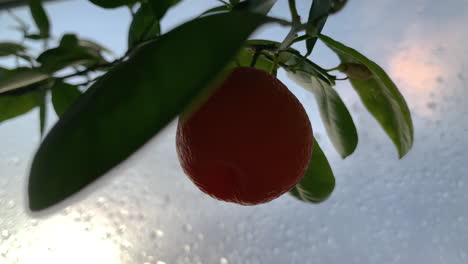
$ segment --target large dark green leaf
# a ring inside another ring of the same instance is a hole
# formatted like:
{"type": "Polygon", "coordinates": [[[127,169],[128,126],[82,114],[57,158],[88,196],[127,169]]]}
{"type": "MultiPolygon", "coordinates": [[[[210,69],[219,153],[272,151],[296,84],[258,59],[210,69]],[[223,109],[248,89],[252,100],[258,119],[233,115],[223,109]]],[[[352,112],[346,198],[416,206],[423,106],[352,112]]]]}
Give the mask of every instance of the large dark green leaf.
{"type": "Polygon", "coordinates": [[[8,74],[11,70],[10,70],[6,68],[0,67],[0,81],[5,78],[6,78],[8,74]]]}
{"type": "Polygon", "coordinates": [[[28,191],[31,210],[39,210],[50,206],[77,192],[128,157],[157,133],[185,109],[192,107],[208,93],[229,62],[236,54],[247,37],[259,26],[268,21],[264,16],[248,13],[232,12],[197,19],[187,23],[143,46],[127,61],[117,66],[102,77],[81,96],[62,117],[45,138],[34,158],[31,168],[28,191]]]}
{"type": "Polygon", "coordinates": [[[15,55],[22,53],[25,51],[26,51],[26,49],[23,45],[11,42],[0,42],[0,57],[4,56],[15,55]]]}
{"type": "Polygon", "coordinates": [[[326,22],[329,13],[331,9],[331,0],[314,0],[309,13],[308,24],[306,31],[309,35],[314,36],[306,41],[307,53],[306,57],[311,53],[314,47],[317,40],[315,36],[321,32],[326,22]]]}
{"type": "Polygon", "coordinates": [[[147,40],[157,37],[160,33],[160,23],[158,19],[154,15],[152,9],[150,5],[146,3],[143,3],[133,18],[132,22],[130,26],[128,37],[128,45],[129,49],[147,40]]]}
{"type": "Polygon", "coordinates": [[[0,79],[0,94],[2,93],[31,85],[35,83],[38,83],[51,77],[38,69],[21,68],[14,71],[0,79]]]}
{"type": "Polygon", "coordinates": [[[89,1],[98,6],[105,8],[115,8],[123,6],[130,6],[134,4],[140,0],[89,0],[89,1]]]}
{"type": "Polygon", "coordinates": [[[38,106],[40,102],[40,95],[37,91],[24,94],[20,95],[0,95],[0,123],[6,120],[11,119],[26,113],[38,106]]]}
{"type": "Polygon", "coordinates": [[[161,20],[166,13],[168,9],[180,2],[182,0],[148,0],[149,3],[153,9],[153,10],[155,17],[156,20],[161,20]]]}
{"type": "Polygon", "coordinates": [[[56,81],[52,89],[52,103],[56,112],[59,117],[79,98],[82,93],[76,86],[59,81],[56,81]]]}
{"type": "Polygon", "coordinates": [[[42,5],[41,0],[29,0],[29,5],[32,17],[39,30],[41,38],[42,37],[49,37],[50,33],[50,26],[48,18],[46,13],[42,5]]]}
{"type": "Polygon", "coordinates": [[[315,73],[309,69],[301,70],[297,66],[295,72],[289,71],[288,76],[300,85],[314,94],[319,108],[320,114],[328,135],[335,148],[342,158],[345,158],[355,151],[358,141],[358,135],[352,118],[347,108],[336,91],[332,87],[330,84],[317,77],[317,73],[315,73]]]}
{"type": "Polygon", "coordinates": [[[349,78],[352,85],[359,95],[363,103],[371,114],[375,117],[397,148],[400,158],[404,156],[411,148],[413,144],[413,126],[410,112],[404,99],[397,87],[381,67],[357,51],[338,42],[324,35],[319,35],[320,39],[335,52],[343,63],[359,64],[365,66],[371,72],[373,76],[365,80],[361,79],[349,78]]]}
{"type": "Polygon", "coordinates": [[[266,15],[267,14],[268,14],[272,7],[273,7],[277,0],[247,0],[242,2],[241,2],[234,7],[235,10],[247,10],[251,12],[254,12],[266,15]]]}
{"type": "Polygon", "coordinates": [[[328,198],[333,191],[335,186],[335,179],[332,170],[324,153],[316,141],[314,143],[312,157],[309,166],[302,180],[292,189],[289,192],[292,196],[305,202],[318,203],[323,201],[328,198]]]}

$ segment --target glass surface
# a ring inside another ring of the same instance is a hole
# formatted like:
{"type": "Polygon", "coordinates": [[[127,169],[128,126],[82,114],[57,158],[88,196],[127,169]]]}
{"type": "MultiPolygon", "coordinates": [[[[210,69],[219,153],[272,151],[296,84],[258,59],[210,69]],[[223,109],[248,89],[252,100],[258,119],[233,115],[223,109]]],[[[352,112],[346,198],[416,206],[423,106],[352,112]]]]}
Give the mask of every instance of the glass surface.
{"type": "MultiPolygon", "coordinates": [[[[25,189],[30,162],[39,143],[37,111],[0,124],[0,263],[152,263],[157,264],[196,263],[351,263],[362,264],[385,263],[453,263],[468,263],[468,165],[467,138],[468,127],[467,52],[468,2],[460,0],[446,1],[361,0],[350,2],[342,12],[330,18],[323,32],[360,51],[383,67],[396,82],[407,100],[413,115],[415,130],[415,146],[405,158],[398,160],[396,151],[377,123],[364,108],[348,82],[340,82],[336,88],[351,111],[358,128],[360,142],[354,155],[342,161],[331,145],[322,126],[313,96],[290,81],[282,71],[278,76],[300,99],[310,116],[316,137],[327,155],[335,173],[337,183],[335,191],[328,200],[318,205],[305,204],[287,195],[266,204],[253,207],[245,207],[217,201],[200,192],[182,172],[175,151],[175,122],[127,161],[83,192],[45,214],[31,215],[27,210],[25,189]]],[[[52,21],[53,35],[58,38],[65,32],[76,32],[81,36],[93,39],[108,46],[118,54],[125,52],[130,13],[126,9],[104,10],[81,0],[47,3],[46,8],[52,21]]],[[[166,31],[210,7],[217,5],[216,1],[187,0],[170,11],[162,27],[166,31]]],[[[319,43],[311,57],[327,69],[338,65],[337,57],[319,43]]],[[[9,28],[14,23],[3,11],[0,15],[0,39],[18,39],[18,34],[9,28]]],[[[281,41],[288,31],[282,27],[267,27],[257,32],[255,36],[281,41]]],[[[289,19],[287,1],[279,0],[270,15],[289,19]]],[[[306,17],[311,0],[297,2],[302,16],[306,17]]],[[[12,11],[29,22],[31,17],[26,9],[19,8],[12,11]]],[[[0,65],[12,65],[15,61],[3,60],[0,65]]],[[[51,115],[49,126],[57,119],[51,115]]]]}

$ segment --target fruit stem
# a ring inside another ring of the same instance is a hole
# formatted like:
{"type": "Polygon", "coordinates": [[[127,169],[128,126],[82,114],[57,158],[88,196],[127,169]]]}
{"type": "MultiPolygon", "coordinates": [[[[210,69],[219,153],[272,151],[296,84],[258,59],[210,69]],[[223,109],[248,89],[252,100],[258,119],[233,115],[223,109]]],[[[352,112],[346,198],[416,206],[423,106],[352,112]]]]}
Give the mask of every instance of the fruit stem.
{"type": "Polygon", "coordinates": [[[255,67],[255,65],[258,59],[261,54],[261,51],[263,50],[259,49],[255,49],[255,52],[251,62],[250,67],[255,67]]]}
{"type": "Polygon", "coordinates": [[[272,75],[277,76],[277,71],[279,60],[279,53],[275,54],[275,55],[271,71],[270,72],[272,75]]]}
{"type": "Polygon", "coordinates": [[[326,72],[329,72],[341,69],[342,65],[341,67],[341,64],[333,68],[329,69],[325,69],[326,72]]]}

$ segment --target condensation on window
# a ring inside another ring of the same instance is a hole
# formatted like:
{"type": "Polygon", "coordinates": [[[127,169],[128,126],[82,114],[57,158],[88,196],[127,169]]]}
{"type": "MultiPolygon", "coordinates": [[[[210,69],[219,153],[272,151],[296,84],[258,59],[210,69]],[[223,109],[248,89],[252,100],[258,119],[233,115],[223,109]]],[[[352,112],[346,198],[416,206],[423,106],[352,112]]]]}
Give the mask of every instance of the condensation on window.
{"type": "MultiPolygon", "coordinates": [[[[316,137],[321,144],[333,168],[337,183],[335,191],[327,201],[317,205],[306,204],[286,195],[267,204],[251,207],[245,207],[217,201],[200,192],[181,171],[175,151],[175,123],[173,123],[127,161],[81,193],[44,214],[30,215],[26,203],[26,185],[30,162],[39,143],[37,112],[0,124],[0,263],[91,263],[194,264],[209,263],[222,264],[289,263],[372,264],[443,263],[460,264],[468,262],[468,187],[467,138],[468,127],[467,52],[466,18],[467,5],[460,2],[418,1],[350,1],[344,11],[330,18],[323,32],[359,50],[380,64],[394,79],[408,101],[414,119],[415,143],[410,153],[400,161],[390,141],[365,109],[348,83],[342,82],[336,87],[351,111],[358,128],[359,144],[355,154],[343,160],[336,154],[322,126],[313,96],[302,90],[280,72],[279,76],[302,101],[311,119],[316,137]]],[[[55,37],[70,31],[98,40],[118,52],[124,52],[130,15],[127,10],[106,11],[80,1],[51,2],[45,6],[51,15],[55,37]]],[[[170,11],[168,20],[163,26],[165,31],[217,3],[213,1],[187,1],[170,11]]],[[[319,43],[312,57],[325,66],[334,67],[339,61],[319,43]]],[[[282,27],[263,28],[257,36],[281,41],[286,31],[282,27]]],[[[0,35],[13,38],[15,34],[7,27],[13,23],[5,14],[0,14],[0,35]]],[[[288,18],[287,1],[278,1],[271,15],[288,18]]],[[[311,1],[299,1],[298,6],[304,19],[311,1]]],[[[12,10],[28,21],[28,11],[20,8],[12,10]]]]}

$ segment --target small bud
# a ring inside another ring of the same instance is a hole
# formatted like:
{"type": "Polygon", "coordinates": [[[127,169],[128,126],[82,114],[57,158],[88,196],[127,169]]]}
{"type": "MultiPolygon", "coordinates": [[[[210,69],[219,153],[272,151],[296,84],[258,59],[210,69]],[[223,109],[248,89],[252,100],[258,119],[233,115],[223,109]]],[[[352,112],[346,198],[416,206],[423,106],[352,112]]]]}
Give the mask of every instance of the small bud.
{"type": "Polygon", "coordinates": [[[367,80],[373,77],[373,74],[365,65],[357,63],[344,63],[339,66],[338,70],[343,73],[344,73],[349,77],[354,79],[363,80],[367,80]]]}

